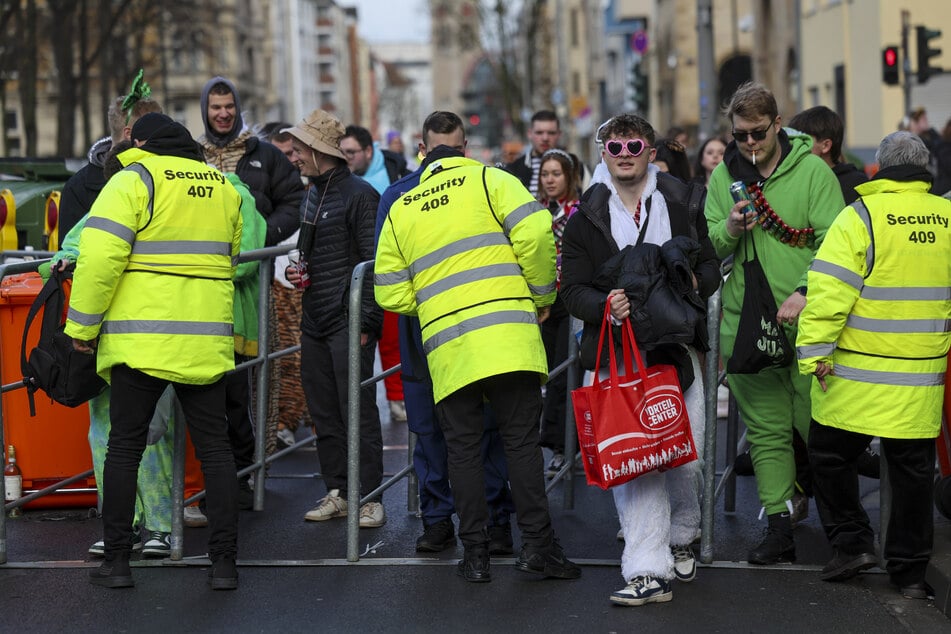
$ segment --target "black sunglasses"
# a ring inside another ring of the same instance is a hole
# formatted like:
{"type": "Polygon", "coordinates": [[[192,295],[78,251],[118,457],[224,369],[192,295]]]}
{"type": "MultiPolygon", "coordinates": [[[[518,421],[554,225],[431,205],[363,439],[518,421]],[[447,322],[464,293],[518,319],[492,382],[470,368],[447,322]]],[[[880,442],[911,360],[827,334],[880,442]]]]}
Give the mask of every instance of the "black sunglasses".
{"type": "Polygon", "coordinates": [[[748,132],[733,130],[732,134],[735,140],[740,143],[745,143],[751,135],[755,141],[761,141],[765,139],[772,124],[770,124],[765,128],[748,132]]]}

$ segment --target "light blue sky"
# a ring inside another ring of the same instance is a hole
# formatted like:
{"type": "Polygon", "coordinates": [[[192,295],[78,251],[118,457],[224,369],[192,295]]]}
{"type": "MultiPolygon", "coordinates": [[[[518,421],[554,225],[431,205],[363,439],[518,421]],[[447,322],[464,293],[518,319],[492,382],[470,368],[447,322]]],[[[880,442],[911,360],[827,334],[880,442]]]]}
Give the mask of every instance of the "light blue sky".
{"type": "Polygon", "coordinates": [[[429,40],[430,32],[430,23],[428,11],[428,0],[338,0],[339,6],[354,6],[358,8],[358,33],[369,42],[424,42],[429,40]]]}

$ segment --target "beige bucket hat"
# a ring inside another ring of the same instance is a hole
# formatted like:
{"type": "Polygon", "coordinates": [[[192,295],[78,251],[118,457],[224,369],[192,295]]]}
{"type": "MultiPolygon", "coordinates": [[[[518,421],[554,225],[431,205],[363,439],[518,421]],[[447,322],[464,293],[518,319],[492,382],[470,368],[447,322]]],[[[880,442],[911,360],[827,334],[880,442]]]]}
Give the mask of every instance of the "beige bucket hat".
{"type": "Polygon", "coordinates": [[[345,156],[339,148],[339,142],[345,133],[345,128],[341,122],[331,114],[321,109],[316,109],[295,126],[281,130],[290,134],[317,151],[346,160],[345,156]]]}

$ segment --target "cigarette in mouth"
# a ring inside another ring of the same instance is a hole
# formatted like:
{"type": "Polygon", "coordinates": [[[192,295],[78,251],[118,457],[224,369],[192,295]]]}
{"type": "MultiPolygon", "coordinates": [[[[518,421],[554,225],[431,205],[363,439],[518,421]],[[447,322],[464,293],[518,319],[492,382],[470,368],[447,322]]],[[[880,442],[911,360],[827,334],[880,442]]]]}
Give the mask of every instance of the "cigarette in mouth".
{"type": "Polygon", "coordinates": [[[756,155],[755,151],[751,151],[752,159],[752,163],[755,167],[756,163],[756,155]]]}

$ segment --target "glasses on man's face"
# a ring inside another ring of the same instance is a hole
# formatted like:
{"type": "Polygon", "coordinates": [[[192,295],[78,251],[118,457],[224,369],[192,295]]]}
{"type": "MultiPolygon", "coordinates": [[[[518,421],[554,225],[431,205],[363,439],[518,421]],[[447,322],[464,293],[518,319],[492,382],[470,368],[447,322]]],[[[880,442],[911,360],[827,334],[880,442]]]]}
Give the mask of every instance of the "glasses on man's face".
{"type": "Polygon", "coordinates": [[[342,153],[346,156],[351,157],[355,156],[364,150],[362,149],[342,149],[342,153]]]}
{"type": "Polygon", "coordinates": [[[637,157],[641,155],[644,150],[650,147],[642,139],[613,139],[605,142],[604,146],[606,151],[611,157],[616,158],[620,156],[625,148],[632,157],[637,157]]]}
{"type": "Polygon", "coordinates": [[[735,140],[739,143],[746,143],[751,135],[755,141],[761,141],[765,139],[772,124],[771,124],[762,129],[751,131],[743,131],[733,130],[732,134],[735,140]]]}

